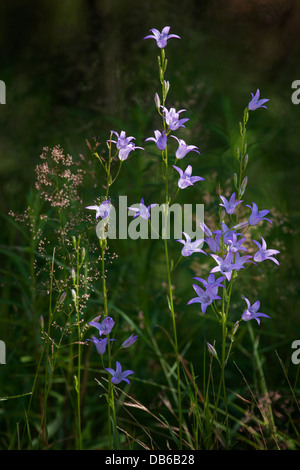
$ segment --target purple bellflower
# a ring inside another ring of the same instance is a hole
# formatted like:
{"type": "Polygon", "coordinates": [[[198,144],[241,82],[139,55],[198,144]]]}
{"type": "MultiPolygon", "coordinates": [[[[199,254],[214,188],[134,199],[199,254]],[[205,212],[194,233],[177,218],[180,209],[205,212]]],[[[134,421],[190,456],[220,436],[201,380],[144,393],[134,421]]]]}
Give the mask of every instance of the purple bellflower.
{"type": "Polygon", "coordinates": [[[176,112],[175,108],[170,108],[170,110],[164,107],[164,115],[165,121],[168,126],[170,130],[176,130],[180,127],[185,127],[183,124],[189,120],[188,118],[180,119],[179,118],[179,114],[187,110],[183,109],[176,112]]]}
{"type": "Polygon", "coordinates": [[[126,132],[121,130],[120,135],[115,131],[111,131],[111,133],[115,134],[117,137],[117,141],[111,140],[111,142],[116,143],[116,146],[118,150],[122,149],[128,146],[131,141],[134,140],[135,140],[135,138],[131,136],[130,137],[126,137],[126,132]]]}
{"type": "Polygon", "coordinates": [[[191,176],[192,174],[192,166],[190,165],[189,164],[185,171],[181,170],[178,166],[172,165],[175,170],[179,173],[180,177],[178,181],[178,186],[180,189],[184,189],[198,181],[204,180],[204,178],[197,176],[191,176]]]}
{"type": "Polygon", "coordinates": [[[101,323],[92,321],[93,322],[89,322],[89,325],[94,327],[98,329],[99,333],[99,336],[105,335],[109,335],[115,323],[113,319],[110,317],[106,317],[101,323]]]}
{"type": "Polygon", "coordinates": [[[118,155],[118,157],[121,161],[125,161],[128,157],[131,151],[138,149],[144,150],[144,148],[137,146],[136,147],[133,143],[129,143],[126,147],[120,149],[118,155]]]}
{"type": "Polygon", "coordinates": [[[243,242],[247,239],[244,237],[242,237],[242,238],[238,240],[237,238],[237,234],[233,232],[232,237],[230,240],[229,239],[227,245],[229,246],[229,250],[233,252],[234,253],[240,250],[245,251],[249,251],[243,245],[242,247],[243,242]]]}
{"type": "Polygon", "coordinates": [[[111,209],[110,204],[110,200],[105,200],[107,201],[102,202],[99,206],[95,205],[85,207],[86,209],[91,210],[96,210],[96,219],[100,217],[104,219],[108,217],[111,209]]]}
{"type": "Polygon", "coordinates": [[[162,151],[163,150],[166,148],[167,142],[167,137],[164,130],[162,133],[158,130],[156,130],[154,131],[155,137],[150,137],[144,140],[147,141],[154,141],[156,144],[158,149],[162,151]]]}
{"type": "Polygon", "coordinates": [[[125,340],[122,344],[122,348],[127,348],[131,346],[137,339],[138,335],[134,336],[133,333],[130,337],[125,340]]]}
{"type": "Polygon", "coordinates": [[[251,210],[251,214],[249,218],[249,223],[251,226],[255,225],[259,222],[263,220],[267,220],[268,221],[272,224],[272,221],[264,216],[268,214],[271,211],[267,210],[258,210],[258,206],[253,202],[252,203],[252,208],[250,205],[246,205],[247,208],[248,206],[251,210]]]}
{"type": "Polygon", "coordinates": [[[223,196],[220,195],[220,197],[222,201],[219,205],[224,207],[228,215],[229,214],[233,214],[238,204],[239,204],[244,201],[241,200],[235,201],[235,193],[233,193],[230,198],[229,201],[223,196]]]}
{"type": "Polygon", "coordinates": [[[268,99],[259,99],[260,95],[260,92],[258,88],[255,95],[254,96],[252,92],[251,94],[252,98],[248,105],[248,109],[252,111],[262,107],[265,108],[264,103],[268,102],[270,100],[268,99]]]}
{"type": "MultiPolygon", "coordinates": [[[[93,336],[92,335],[92,339],[87,339],[87,341],[89,341],[93,342],[96,347],[97,351],[99,355],[103,355],[105,353],[108,339],[106,338],[100,340],[93,336]]],[[[114,339],[110,339],[110,341],[117,341],[114,339]]]]}
{"type": "Polygon", "coordinates": [[[166,47],[168,39],[175,38],[182,39],[177,35],[173,34],[169,34],[170,28],[171,27],[167,26],[163,28],[161,32],[154,28],[150,30],[152,33],[152,35],[147,35],[149,36],[144,37],[144,39],[155,39],[156,42],[158,47],[162,49],[166,47]]]}
{"type": "Polygon", "coordinates": [[[255,240],[252,241],[258,246],[259,250],[255,253],[253,258],[255,262],[261,262],[267,259],[272,260],[275,264],[279,265],[279,263],[277,259],[272,256],[280,253],[280,251],[272,249],[267,249],[267,246],[265,241],[263,237],[261,237],[262,243],[263,244],[261,244],[255,240]]]}
{"type": "Polygon", "coordinates": [[[204,253],[206,256],[206,254],[202,249],[198,248],[199,245],[205,241],[202,239],[198,239],[192,242],[190,237],[187,233],[183,232],[184,236],[185,236],[186,240],[181,239],[177,240],[176,241],[183,244],[184,245],[181,251],[182,256],[186,257],[191,255],[196,252],[204,253]]]}
{"type": "Polygon", "coordinates": [[[187,305],[197,303],[201,303],[201,309],[203,314],[205,314],[207,306],[209,306],[213,301],[214,300],[220,299],[220,297],[216,295],[212,287],[209,287],[205,290],[196,285],[192,285],[197,295],[197,297],[191,299],[187,304],[187,305]]]}
{"type": "Polygon", "coordinates": [[[104,369],[112,375],[111,383],[117,384],[123,381],[128,382],[126,383],[130,384],[130,382],[127,378],[127,376],[134,373],[132,370],[127,370],[122,372],[122,368],[121,364],[117,361],[116,362],[116,370],[114,370],[111,368],[104,369]]]}
{"type": "Polygon", "coordinates": [[[184,140],[180,139],[179,139],[175,136],[172,135],[170,136],[177,140],[178,144],[178,148],[175,154],[175,155],[177,159],[181,159],[185,157],[187,153],[191,152],[189,151],[194,151],[200,154],[200,153],[197,147],[193,145],[187,145],[184,140]]]}
{"type": "Polygon", "coordinates": [[[142,197],[140,204],[140,208],[130,207],[128,209],[134,212],[133,218],[135,218],[139,216],[144,219],[146,220],[150,218],[150,209],[158,204],[155,203],[148,206],[147,207],[144,203],[144,200],[142,197]]]}
{"type": "Polygon", "coordinates": [[[217,295],[219,286],[220,287],[224,287],[224,285],[220,283],[222,283],[224,279],[224,277],[222,276],[216,279],[215,280],[215,275],[212,273],[210,273],[207,280],[198,277],[194,277],[194,279],[200,281],[206,289],[209,288],[210,288],[215,295],[217,295]]]}
{"type": "Polygon", "coordinates": [[[246,297],[243,297],[247,304],[247,309],[243,312],[242,316],[242,320],[247,321],[252,320],[250,319],[255,319],[260,326],[260,321],[259,317],[263,317],[270,318],[269,316],[263,313],[257,312],[260,307],[260,301],[258,300],[251,306],[250,302],[249,301],[246,297]]]}
{"type": "Polygon", "coordinates": [[[215,260],[218,264],[218,266],[214,267],[210,272],[212,273],[219,272],[224,275],[227,279],[229,282],[231,279],[232,271],[234,270],[238,270],[243,268],[245,267],[241,265],[234,262],[234,253],[230,251],[229,251],[224,259],[216,255],[212,254],[211,255],[215,260]]]}

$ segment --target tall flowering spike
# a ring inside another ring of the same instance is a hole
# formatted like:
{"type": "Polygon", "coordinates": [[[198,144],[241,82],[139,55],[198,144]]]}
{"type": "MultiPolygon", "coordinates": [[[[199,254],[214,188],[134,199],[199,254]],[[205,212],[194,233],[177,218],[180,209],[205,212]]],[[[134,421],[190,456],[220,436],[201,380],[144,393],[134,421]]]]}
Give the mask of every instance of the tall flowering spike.
{"type": "Polygon", "coordinates": [[[247,208],[248,206],[251,210],[251,214],[249,218],[249,223],[251,226],[255,225],[261,221],[264,220],[266,220],[272,224],[272,221],[264,216],[268,214],[271,211],[267,210],[258,210],[258,206],[253,202],[252,203],[252,208],[250,205],[246,205],[247,208]]]}
{"type": "Polygon", "coordinates": [[[116,363],[116,370],[114,370],[111,368],[104,369],[112,375],[111,383],[117,384],[123,381],[128,382],[126,383],[130,384],[130,382],[127,378],[127,376],[132,374],[135,373],[131,370],[122,371],[122,367],[120,363],[117,360],[116,363]]]}
{"type": "Polygon", "coordinates": [[[110,317],[106,317],[101,323],[93,321],[88,323],[90,324],[89,325],[94,327],[98,329],[99,333],[99,337],[100,336],[104,335],[102,334],[109,335],[115,323],[113,319],[110,317]]]}
{"type": "Polygon", "coordinates": [[[219,205],[224,207],[227,213],[228,214],[232,214],[234,213],[237,206],[239,204],[244,201],[241,200],[235,201],[235,193],[233,193],[230,198],[229,201],[223,196],[220,195],[220,197],[222,201],[219,205]]]}
{"type": "Polygon", "coordinates": [[[189,120],[188,118],[180,119],[179,118],[179,114],[186,111],[185,109],[180,110],[176,112],[175,108],[170,108],[170,110],[164,107],[164,118],[166,123],[171,130],[176,130],[180,127],[185,127],[183,124],[189,120]]]}
{"type": "Polygon", "coordinates": [[[161,132],[157,130],[154,131],[155,137],[150,137],[144,140],[147,141],[154,141],[156,144],[158,149],[162,151],[163,150],[166,148],[167,144],[167,137],[164,130],[161,134],[161,132]]]}
{"type": "Polygon", "coordinates": [[[170,28],[171,27],[167,26],[163,28],[161,32],[158,30],[154,28],[150,30],[152,33],[152,35],[148,35],[143,39],[154,39],[156,42],[158,47],[162,49],[166,47],[168,39],[175,38],[181,39],[178,35],[174,34],[169,34],[170,28]]]}
{"type": "Polygon", "coordinates": [[[178,148],[175,154],[175,155],[177,159],[181,159],[185,157],[187,153],[188,153],[191,151],[197,152],[200,156],[200,153],[197,147],[193,145],[187,145],[183,139],[178,139],[176,136],[172,135],[170,136],[177,140],[178,144],[178,148]]]}
{"type": "Polygon", "coordinates": [[[199,245],[205,241],[202,239],[198,239],[192,242],[190,237],[187,233],[183,232],[184,236],[185,236],[186,240],[181,239],[177,240],[178,242],[183,244],[184,245],[181,251],[182,256],[186,257],[191,255],[196,252],[198,252],[202,253],[206,255],[206,254],[202,249],[198,248],[199,245]]]}
{"type": "Polygon", "coordinates": [[[144,201],[144,199],[142,198],[140,203],[139,208],[133,207],[129,207],[128,209],[134,212],[133,218],[140,216],[141,218],[146,220],[150,218],[150,212],[151,208],[157,205],[156,203],[152,204],[148,205],[150,206],[145,206],[144,201]]]}
{"type": "Polygon", "coordinates": [[[251,94],[252,98],[248,105],[248,109],[252,111],[262,107],[265,108],[264,103],[268,102],[270,100],[268,99],[259,99],[260,95],[260,91],[258,88],[255,95],[254,96],[252,92],[251,94]]]}
{"type": "Polygon", "coordinates": [[[259,317],[263,317],[270,318],[269,316],[263,313],[257,312],[260,307],[260,301],[257,300],[251,307],[249,300],[245,297],[242,298],[246,301],[247,307],[247,309],[243,312],[242,316],[242,320],[247,321],[254,319],[256,320],[259,325],[260,321],[259,317]]]}
{"type": "Polygon", "coordinates": [[[262,242],[261,244],[255,240],[252,241],[258,246],[259,250],[255,253],[253,258],[255,262],[261,262],[268,259],[272,261],[276,264],[279,265],[279,264],[278,260],[272,256],[280,253],[280,251],[272,249],[267,249],[267,246],[265,241],[263,237],[261,237],[262,242]]]}
{"type": "Polygon", "coordinates": [[[189,164],[185,171],[181,170],[178,166],[172,165],[175,170],[179,173],[180,177],[178,181],[178,186],[180,189],[184,189],[198,181],[204,180],[204,178],[197,176],[191,176],[192,174],[192,166],[190,165],[189,164]]]}
{"type": "Polygon", "coordinates": [[[105,200],[107,201],[102,202],[99,206],[95,205],[85,207],[86,209],[91,210],[96,210],[96,219],[100,217],[104,219],[108,217],[110,213],[111,207],[110,200],[105,200]]]}
{"type": "Polygon", "coordinates": [[[222,299],[218,296],[217,296],[213,288],[209,286],[205,291],[197,285],[193,285],[193,287],[197,295],[197,297],[191,299],[187,304],[188,305],[196,303],[200,303],[201,305],[201,309],[203,314],[205,314],[207,307],[208,306],[214,301],[212,300],[222,299]]]}

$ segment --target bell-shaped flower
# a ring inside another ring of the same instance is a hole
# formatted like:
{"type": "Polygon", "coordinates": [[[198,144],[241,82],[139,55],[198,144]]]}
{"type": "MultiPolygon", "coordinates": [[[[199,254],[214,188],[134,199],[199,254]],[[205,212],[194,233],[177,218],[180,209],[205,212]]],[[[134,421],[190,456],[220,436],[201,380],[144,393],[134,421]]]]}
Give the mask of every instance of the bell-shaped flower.
{"type": "Polygon", "coordinates": [[[197,152],[199,155],[200,153],[198,149],[195,145],[187,145],[183,139],[179,139],[175,136],[172,135],[170,136],[177,140],[178,144],[178,147],[176,151],[175,155],[177,159],[181,159],[185,157],[187,153],[188,153],[191,151],[197,152]]]}
{"type": "Polygon", "coordinates": [[[185,127],[183,124],[189,120],[188,118],[180,119],[179,118],[179,114],[187,110],[183,109],[176,112],[175,108],[170,108],[170,110],[164,107],[164,118],[166,123],[171,130],[176,130],[180,127],[185,127]]]}
{"type": "Polygon", "coordinates": [[[117,384],[123,381],[128,382],[126,383],[130,384],[130,382],[127,378],[127,376],[132,374],[135,373],[131,370],[122,371],[122,367],[120,363],[117,360],[116,363],[116,370],[114,370],[111,368],[104,369],[112,375],[111,383],[117,384]]]}
{"type": "Polygon", "coordinates": [[[260,95],[260,91],[258,88],[255,95],[254,96],[252,92],[251,94],[252,98],[248,105],[248,109],[252,111],[262,107],[265,108],[264,103],[268,102],[270,100],[268,99],[259,99],[260,95]]]}
{"type": "Polygon", "coordinates": [[[156,42],[158,47],[162,49],[166,47],[168,39],[175,38],[181,39],[178,35],[174,34],[169,34],[170,28],[171,27],[167,26],[163,28],[161,32],[158,30],[154,28],[150,30],[152,33],[152,35],[148,35],[143,39],[155,39],[156,42]]]}
{"type": "Polygon", "coordinates": [[[216,295],[212,287],[209,287],[205,290],[196,285],[192,285],[197,295],[197,297],[191,299],[187,304],[187,305],[196,303],[200,303],[201,305],[201,309],[203,314],[205,314],[207,308],[213,301],[214,300],[221,299],[220,297],[216,295]]]}
{"type": "Polygon", "coordinates": [[[106,317],[101,323],[93,321],[88,323],[90,324],[89,325],[94,327],[98,329],[99,333],[99,336],[105,335],[109,335],[115,323],[113,319],[110,317],[106,317]]]}
{"type": "Polygon", "coordinates": [[[128,208],[130,210],[134,212],[133,218],[140,216],[141,218],[146,220],[150,218],[150,212],[151,208],[157,205],[156,203],[146,206],[144,203],[144,199],[142,198],[138,208],[132,206],[128,208]]]}
{"type": "Polygon", "coordinates": [[[234,213],[237,206],[239,204],[244,201],[240,200],[235,201],[235,193],[233,193],[228,201],[224,196],[220,195],[220,197],[222,201],[219,205],[224,207],[227,213],[228,214],[232,214],[234,213]]]}
{"type": "Polygon", "coordinates": [[[116,143],[116,148],[119,150],[124,148],[127,147],[132,140],[135,140],[135,138],[131,136],[130,137],[126,137],[126,132],[122,130],[120,133],[120,135],[115,131],[111,131],[111,133],[115,134],[117,137],[117,141],[112,140],[110,141],[116,143]]]}
{"type": "Polygon", "coordinates": [[[209,272],[214,273],[219,272],[226,277],[226,278],[229,282],[231,279],[232,271],[234,270],[238,270],[243,268],[245,267],[241,265],[234,262],[234,253],[230,251],[229,251],[224,259],[222,257],[212,254],[210,255],[214,258],[218,265],[209,272]]]}
{"type": "Polygon", "coordinates": [[[248,221],[251,226],[253,226],[260,222],[260,221],[265,220],[269,221],[272,225],[272,221],[264,216],[271,212],[268,210],[258,210],[258,207],[256,203],[252,202],[252,208],[250,205],[246,205],[247,208],[248,206],[251,210],[251,214],[248,221]]]}
{"type": "Polygon", "coordinates": [[[99,206],[95,205],[85,207],[86,209],[91,210],[95,210],[96,212],[96,219],[100,217],[104,219],[108,217],[110,213],[111,207],[110,200],[104,200],[99,206]]]}
{"type": "Polygon", "coordinates": [[[255,240],[252,241],[258,246],[259,250],[255,253],[253,258],[255,262],[261,262],[268,259],[273,261],[275,264],[279,265],[279,263],[277,259],[272,256],[280,253],[280,251],[272,249],[267,249],[267,246],[265,241],[263,237],[261,237],[262,242],[261,244],[255,240]]]}
{"type": "Polygon", "coordinates": [[[184,189],[198,181],[204,180],[204,178],[197,176],[191,176],[192,174],[192,166],[190,165],[189,164],[185,171],[181,170],[178,166],[172,165],[175,170],[179,173],[180,177],[178,181],[178,186],[180,189],[184,189]]]}
{"type": "Polygon", "coordinates": [[[215,280],[215,275],[212,273],[210,273],[207,280],[204,279],[199,277],[194,277],[194,279],[200,281],[206,289],[209,288],[211,288],[212,292],[216,295],[217,295],[219,286],[220,287],[224,287],[224,285],[220,283],[222,283],[224,279],[224,277],[222,276],[216,279],[215,280]]]}
{"type": "MultiPolygon", "coordinates": [[[[108,339],[106,338],[100,340],[92,335],[92,339],[87,339],[87,341],[89,341],[93,342],[99,355],[103,355],[105,353],[107,345],[108,339]]],[[[110,339],[110,341],[117,341],[114,339],[110,339]]]]}
{"type": "Polygon", "coordinates": [[[163,150],[166,148],[167,144],[167,137],[164,130],[162,133],[158,130],[155,130],[154,133],[155,137],[150,137],[144,140],[147,141],[154,141],[156,144],[158,149],[162,151],[163,150]]]}
{"type": "Polygon", "coordinates": [[[190,237],[187,233],[183,232],[184,235],[186,240],[181,239],[177,240],[176,241],[183,244],[184,245],[181,251],[182,256],[186,257],[191,255],[196,252],[204,253],[206,256],[206,253],[201,249],[197,247],[205,241],[202,239],[198,239],[192,242],[190,237]]]}
{"type": "Polygon", "coordinates": [[[243,312],[242,316],[242,320],[247,321],[254,319],[256,320],[259,325],[260,321],[259,317],[263,317],[270,318],[269,316],[263,313],[257,312],[260,307],[260,301],[258,300],[251,306],[250,302],[247,298],[243,296],[243,298],[246,302],[247,306],[247,309],[243,312]]]}

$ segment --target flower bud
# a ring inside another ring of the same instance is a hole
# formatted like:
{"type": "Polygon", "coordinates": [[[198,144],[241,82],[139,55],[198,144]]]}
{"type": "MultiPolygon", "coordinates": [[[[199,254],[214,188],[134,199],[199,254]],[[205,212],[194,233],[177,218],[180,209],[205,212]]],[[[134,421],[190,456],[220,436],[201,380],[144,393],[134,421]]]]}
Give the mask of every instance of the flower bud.
{"type": "Polygon", "coordinates": [[[155,93],[155,99],[154,99],[157,110],[161,109],[160,108],[161,102],[160,104],[160,99],[158,93],[155,93]]]}
{"type": "Polygon", "coordinates": [[[72,298],[75,303],[77,298],[76,291],[74,289],[71,289],[72,298]]]}
{"type": "Polygon", "coordinates": [[[207,342],[207,346],[210,353],[217,359],[218,359],[218,355],[216,350],[215,349],[211,344],[207,342]]]}

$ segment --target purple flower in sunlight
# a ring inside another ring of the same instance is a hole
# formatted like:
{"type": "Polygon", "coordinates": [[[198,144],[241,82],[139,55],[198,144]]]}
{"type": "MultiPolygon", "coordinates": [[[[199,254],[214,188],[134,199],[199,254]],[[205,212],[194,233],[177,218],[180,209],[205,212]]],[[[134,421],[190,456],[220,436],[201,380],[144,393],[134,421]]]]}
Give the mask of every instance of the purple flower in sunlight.
{"type": "Polygon", "coordinates": [[[131,136],[130,137],[126,137],[126,133],[125,131],[121,131],[120,135],[115,131],[111,131],[111,133],[115,134],[117,137],[117,141],[112,140],[110,141],[116,143],[116,146],[118,150],[122,149],[128,146],[131,141],[131,140],[135,140],[135,138],[131,136]]]}
{"type": "Polygon", "coordinates": [[[258,210],[258,206],[253,202],[252,203],[252,208],[250,205],[246,205],[247,208],[248,206],[251,210],[252,211],[250,216],[249,219],[249,223],[251,226],[255,225],[259,222],[263,220],[267,220],[268,221],[272,224],[272,221],[264,216],[268,214],[271,211],[267,210],[258,210]]]}
{"type": "Polygon", "coordinates": [[[175,170],[179,173],[180,177],[178,181],[178,186],[180,189],[184,189],[198,181],[204,180],[204,178],[197,176],[191,176],[192,174],[192,167],[193,166],[189,165],[188,166],[184,172],[178,167],[174,165],[172,165],[175,170]]]}
{"type": "Polygon", "coordinates": [[[90,324],[89,325],[94,327],[98,329],[99,333],[99,336],[102,336],[102,334],[109,335],[115,323],[113,319],[110,317],[106,317],[101,323],[93,321],[88,323],[90,324]]]}
{"type": "Polygon", "coordinates": [[[212,287],[209,287],[205,290],[196,285],[192,285],[197,295],[197,297],[191,299],[187,304],[187,305],[197,303],[201,303],[201,309],[203,314],[205,314],[207,306],[211,304],[214,300],[220,299],[220,297],[216,295],[212,287]]]}
{"type": "Polygon", "coordinates": [[[240,252],[236,252],[235,254],[234,263],[239,266],[242,267],[243,267],[243,264],[247,262],[251,259],[252,259],[252,256],[248,255],[244,255],[242,256],[238,253],[240,252]]]}
{"type": "Polygon", "coordinates": [[[210,288],[215,295],[217,295],[219,286],[220,287],[224,287],[224,285],[220,283],[222,283],[224,279],[224,277],[222,276],[217,279],[215,279],[215,275],[212,273],[210,273],[207,280],[198,277],[194,277],[194,279],[200,281],[206,289],[209,288],[210,288]]]}
{"type": "Polygon", "coordinates": [[[166,148],[167,142],[167,137],[164,130],[161,134],[161,132],[157,130],[154,131],[155,137],[150,137],[144,140],[147,141],[154,141],[156,144],[158,149],[162,151],[163,150],[166,148]]]}
{"type": "Polygon", "coordinates": [[[167,41],[172,38],[176,38],[181,39],[178,35],[173,34],[169,34],[170,27],[168,26],[167,26],[163,28],[161,32],[154,28],[150,30],[152,33],[152,35],[147,35],[149,36],[144,37],[144,39],[155,39],[156,43],[159,48],[165,48],[167,44],[167,41]]]}
{"type": "Polygon", "coordinates": [[[138,149],[144,150],[144,148],[137,146],[136,147],[133,143],[129,143],[126,147],[124,147],[119,150],[118,157],[121,161],[125,161],[128,157],[131,151],[138,149]]]}
{"type": "Polygon", "coordinates": [[[190,237],[187,233],[183,232],[184,236],[185,236],[186,240],[181,239],[177,240],[176,241],[183,244],[184,245],[181,251],[182,256],[186,256],[186,257],[191,255],[195,252],[198,252],[206,254],[202,249],[198,248],[199,245],[205,241],[202,239],[198,239],[192,242],[190,237]]]}
{"type": "Polygon", "coordinates": [[[170,110],[164,107],[165,122],[171,130],[176,130],[180,127],[185,127],[184,124],[186,122],[190,119],[187,118],[183,119],[179,119],[179,114],[187,110],[183,109],[176,112],[175,108],[170,108],[170,110]]]}
{"type": "Polygon", "coordinates": [[[220,195],[220,197],[222,201],[219,205],[224,207],[228,215],[229,214],[233,214],[237,205],[244,201],[241,200],[235,201],[235,193],[233,193],[230,198],[229,201],[223,196],[220,195]]]}
{"type": "Polygon", "coordinates": [[[241,264],[238,264],[234,262],[234,254],[230,250],[224,259],[216,255],[212,254],[211,255],[215,260],[218,264],[218,266],[214,267],[210,272],[212,273],[219,272],[224,275],[227,279],[229,282],[231,279],[232,271],[234,270],[238,270],[244,268],[241,264]]]}
{"type": "Polygon", "coordinates": [[[242,316],[242,320],[247,321],[254,319],[256,320],[259,325],[260,321],[259,317],[263,317],[270,318],[269,316],[263,313],[257,312],[260,307],[260,301],[257,300],[252,306],[247,298],[243,296],[243,299],[246,301],[247,305],[247,309],[243,312],[242,316]]]}
{"type": "Polygon", "coordinates": [[[280,251],[272,249],[267,249],[267,246],[265,241],[263,237],[261,237],[262,243],[262,244],[254,240],[253,241],[257,246],[260,249],[255,253],[253,258],[255,262],[261,262],[267,259],[268,259],[272,260],[275,264],[279,265],[279,263],[277,259],[272,256],[280,253],[280,251]]]}
{"type": "Polygon", "coordinates": [[[150,209],[158,204],[155,204],[157,203],[151,204],[147,207],[144,203],[144,199],[142,198],[140,203],[139,208],[137,208],[132,206],[128,208],[130,210],[134,212],[135,212],[133,218],[135,218],[139,216],[144,219],[146,220],[150,218],[150,209]]]}
{"type": "Polygon", "coordinates": [[[102,202],[99,206],[95,205],[84,207],[87,209],[92,210],[96,210],[96,220],[99,216],[100,217],[104,219],[108,217],[111,209],[110,200],[105,200],[107,201],[102,202]]]}
{"type": "Polygon", "coordinates": [[[260,95],[260,92],[258,88],[255,95],[254,96],[252,92],[251,94],[252,98],[248,105],[248,109],[253,111],[261,107],[265,108],[267,107],[263,104],[270,100],[268,99],[259,99],[260,95]]]}
{"type": "Polygon", "coordinates": [[[234,253],[240,250],[245,251],[249,251],[243,245],[242,247],[243,242],[247,239],[244,237],[242,237],[242,238],[238,240],[237,238],[237,234],[235,233],[233,233],[232,238],[229,240],[228,241],[229,250],[234,253]]]}
{"type": "Polygon", "coordinates": [[[129,347],[136,341],[138,336],[136,335],[135,337],[132,333],[132,335],[122,343],[122,347],[124,348],[128,348],[129,347]]]}
{"type": "Polygon", "coordinates": [[[191,152],[189,151],[194,151],[200,154],[200,153],[197,147],[193,145],[187,145],[184,140],[180,139],[179,139],[175,136],[172,135],[170,136],[177,140],[178,144],[179,144],[176,152],[175,155],[177,159],[181,159],[185,157],[187,153],[191,152]]]}
{"type": "MultiPolygon", "coordinates": [[[[105,353],[108,339],[106,338],[100,340],[93,336],[92,339],[87,339],[87,341],[90,341],[94,343],[96,347],[97,351],[99,355],[103,355],[105,353]]],[[[114,339],[110,339],[110,341],[117,341],[114,339]]]]}
{"type": "Polygon", "coordinates": [[[127,378],[127,376],[134,373],[133,371],[129,370],[123,371],[122,373],[122,368],[121,364],[117,361],[116,362],[116,370],[109,368],[104,369],[109,372],[112,376],[111,383],[117,384],[123,381],[128,382],[126,383],[130,384],[130,382],[127,378]]]}

